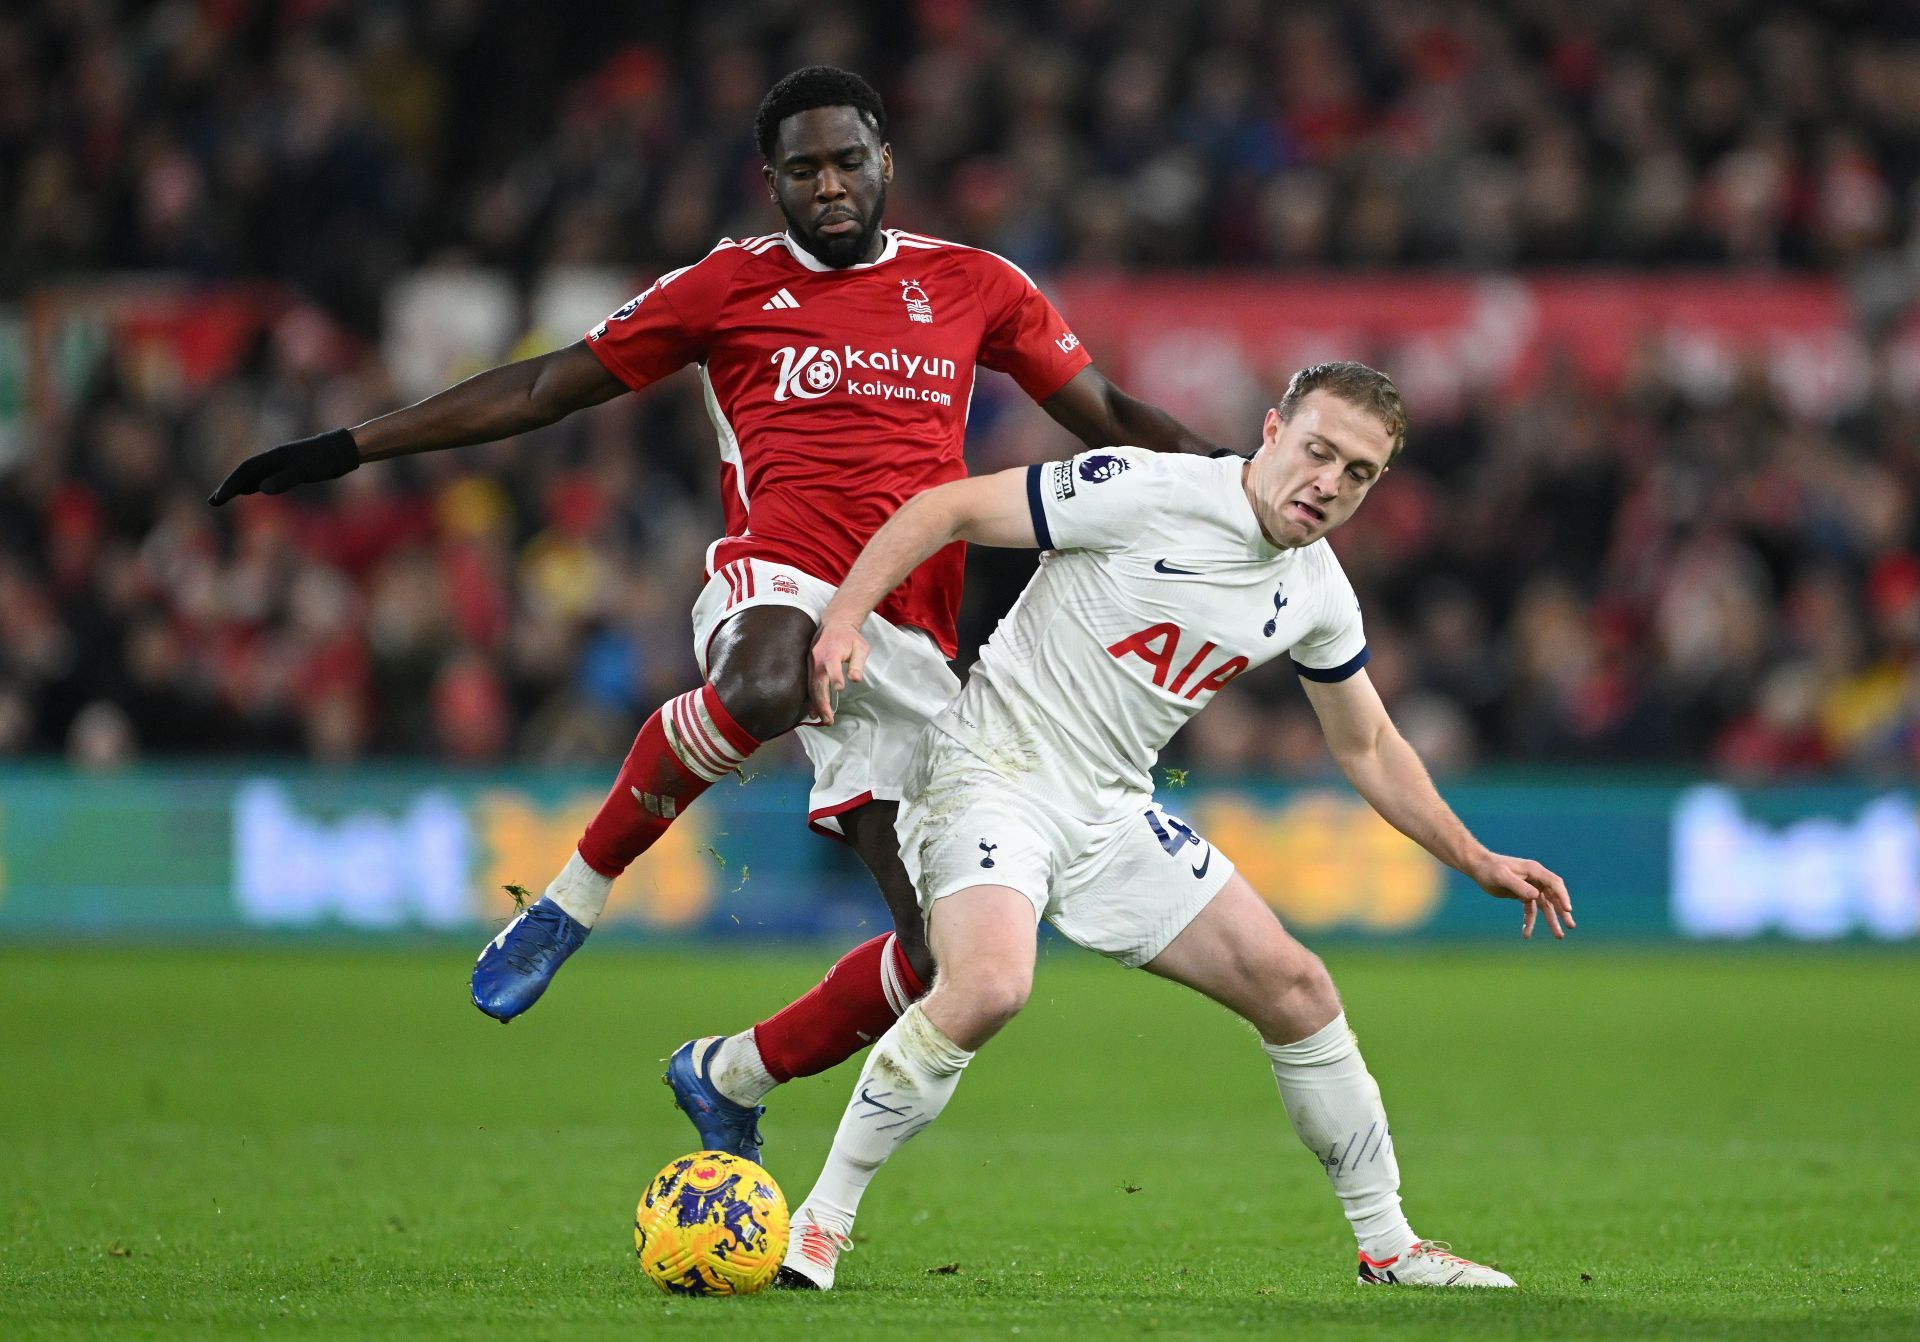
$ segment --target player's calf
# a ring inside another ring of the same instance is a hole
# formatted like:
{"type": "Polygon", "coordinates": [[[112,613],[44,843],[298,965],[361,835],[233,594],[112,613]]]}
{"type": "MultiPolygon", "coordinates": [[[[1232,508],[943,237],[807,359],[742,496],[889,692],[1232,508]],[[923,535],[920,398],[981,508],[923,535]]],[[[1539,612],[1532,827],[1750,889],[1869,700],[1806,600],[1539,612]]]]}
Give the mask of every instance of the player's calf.
{"type": "Polygon", "coordinates": [[[760,1102],[784,1082],[824,1071],[867,1047],[886,1032],[925,990],[893,934],[882,934],[848,951],[811,991],[752,1028],[718,1040],[698,1041],[699,1064],[677,1052],[665,1078],[674,1089],[677,1103],[695,1124],[704,1147],[746,1154],[745,1134],[758,1146],[757,1120],[765,1111],[760,1102]]]}
{"type": "Polygon", "coordinates": [[[874,1176],[898,1148],[932,1124],[947,1105],[974,1053],[938,1029],[916,1003],[872,1048],[836,1131],[833,1146],[810,1193],[793,1214],[794,1235],[784,1265],[806,1281],[793,1281],[784,1269],[779,1285],[831,1288],[837,1258],[853,1228],[862,1196],[874,1176]],[[808,1225],[820,1232],[809,1236],[808,1225]]]}
{"type": "Polygon", "coordinates": [[[681,812],[713,784],[739,768],[760,743],[732,720],[709,684],[664,703],[643,725],[608,795],[582,835],[576,852],[542,898],[513,922],[481,952],[472,977],[472,1000],[481,1011],[505,1023],[539,1001],[564,962],[581,946],[604,909],[613,879],[662,836],[681,812]]]}

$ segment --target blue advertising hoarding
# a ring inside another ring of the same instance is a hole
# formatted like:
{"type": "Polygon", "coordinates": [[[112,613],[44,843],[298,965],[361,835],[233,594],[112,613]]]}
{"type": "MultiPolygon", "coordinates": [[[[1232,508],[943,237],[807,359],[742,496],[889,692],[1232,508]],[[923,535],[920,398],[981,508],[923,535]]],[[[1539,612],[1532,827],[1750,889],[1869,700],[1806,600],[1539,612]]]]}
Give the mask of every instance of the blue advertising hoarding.
{"type": "MultiPolygon", "coordinates": [[[[495,925],[512,910],[509,883],[540,890],[600,802],[604,781],[584,773],[149,769],[101,777],[50,766],[0,770],[0,934],[197,935],[249,928],[292,932],[473,932],[495,925]]],[[[1510,782],[1486,779],[1449,784],[1447,794],[1469,825],[1495,849],[1537,857],[1561,872],[1574,892],[1583,937],[1913,941],[1920,932],[1920,809],[1912,792],[1850,785],[1739,790],[1707,782],[1537,776],[1510,782]]],[[[1381,938],[1510,936],[1518,916],[1399,836],[1342,785],[1291,786],[1255,781],[1162,789],[1161,800],[1232,858],[1288,924],[1300,932],[1381,938]]],[[[884,918],[866,873],[845,849],[805,829],[805,778],[777,773],[713,788],[617,886],[605,927],[643,936],[733,935],[783,937],[837,936],[884,918]]]]}

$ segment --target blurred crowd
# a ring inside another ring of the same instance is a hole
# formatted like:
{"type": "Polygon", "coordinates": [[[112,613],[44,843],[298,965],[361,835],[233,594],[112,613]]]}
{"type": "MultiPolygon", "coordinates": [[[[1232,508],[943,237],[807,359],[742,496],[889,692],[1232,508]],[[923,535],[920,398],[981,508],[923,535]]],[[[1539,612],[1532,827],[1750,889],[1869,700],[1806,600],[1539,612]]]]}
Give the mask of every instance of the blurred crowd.
{"type": "MultiPolygon", "coordinates": [[[[531,278],[563,264],[649,275],[700,256],[716,238],[772,228],[751,136],[752,111],[773,77],[816,59],[868,70],[889,100],[898,165],[892,221],[985,245],[1034,267],[1687,265],[1828,269],[1913,248],[1920,153],[1920,18],[1904,5],[1609,2],[1121,3],[1117,0],[591,7],[556,14],[494,0],[349,5],[328,0],[44,0],[0,16],[0,304],[58,284],[145,270],[282,283],[300,299],[254,336],[232,373],[193,388],[108,345],[0,476],[0,754],[60,753],[99,766],[155,754],[299,753],[334,762],[381,756],[616,763],[645,714],[694,678],[686,615],[718,517],[711,426],[685,377],[512,442],[370,466],[326,487],[209,510],[204,495],[234,461],[277,441],[366,418],[403,401],[377,346],[390,286],[420,265],[470,264],[531,278]]],[[[1416,415],[1410,452],[1336,545],[1368,609],[1374,677],[1405,730],[1442,770],[1509,762],[1692,763],[1749,776],[1920,767],[1920,415],[1884,369],[1838,421],[1800,418],[1757,369],[1724,398],[1691,397],[1649,355],[1618,389],[1557,373],[1526,396],[1416,415]]],[[[1244,679],[1178,742],[1170,764],[1218,772],[1325,768],[1310,714],[1282,668],[1244,679]]],[[[973,454],[991,464],[1072,447],[994,385],[976,401],[973,454]]],[[[1031,569],[1030,555],[975,553],[962,642],[977,644],[1031,569]]]]}
{"type": "Polygon", "coordinates": [[[238,458],[318,424],[357,423],[397,401],[381,360],[354,342],[312,339],[317,314],[296,308],[258,337],[239,371],[198,395],[114,350],[103,359],[68,427],[0,481],[0,692],[0,753],[64,750],[80,762],[111,763],[142,753],[301,753],[340,762],[373,753],[439,756],[457,761],[617,759],[647,711],[694,678],[686,614],[718,516],[710,430],[698,398],[680,389],[618,400],[520,440],[361,468],[337,484],[209,508],[210,485],[238,458]]]}
{"type": "MultiPolygon", "coordinates": [[[[715,453],[697,382],[686,374],[515,441],[365,466],[337,483],[210,509],[204,495],[230,461],[317,425],[358,422],[395,399],[381,360],[349,342],[315,344],[298,309],[262,334],[239,372],[197,396],[109,356],[67,429],[0,484],[0,753],[59,752],[98,765],[159,753],[299,752],[327,762],[386,755],[613,764],[650,709],[694,681],[688,612],[718,519],[715,453]]],[[[1884,369],[1858,407],[1833,424],[1796,418],[1757,367],[1724,398],[1693,400],[1651,354],[1606,395],[1562,370],[1519,400],[1468,400],[1455,416],[1417,415],[1409,451],[1335,543],[1367,609],[1373,678],[1406,732],[1440,770],[1514,762],[1713,764],[1740,776],[1920,768],[1920,405],[1891,393],[1884,369]]],[[[1220,774],[1324,769],[1317,731],[1284,661],[1243,679],[1178,741],[1168,763],[1220,774]]],[[[977,465],[1065,453],[1076,446],[999,379],[976,399],[977,465]]],[[[968,657],[1032,571],[1031,553],[974,549],[961,633],[968,657]]],[[[769,759],[798,761],[789,741],[769,759]]]]}
{"type": "MultiPolygon", "coordinates": [[[[1601,394],[1564,371],[1517,402],[1481,403],[1449,423],[1417,420],[1407,454],[1333,543],[1367,610],[1372,678],[1404,731],[1440,771],[1491,763],[1709,765],[1732,778],[1772,778],[1841,770],[1874,777],[1912,774],[1920,759],[1920,404],[1890,391],[1884,365],[1871,392],[1840,421],[1819,424],[1792,414],[1756,364],[1724,399],[1697,402],[1677,387],[1672,365],[1647,351],[1620,389],[1601,394]]],[[[1194,725],[1194,763],[1298,772],[1326,764],[1310,711],[1278,674],[1264,673],[1244,705],[1219,704],[1194,725]]]]}
{"type": "Polygon", "coordinates": [[[867,71],[889,101],[900,170],[894,205],[920,229],[989,246],[1029,268],[1095,265],[1505,265],[1550,262],[1832,264],[1910,240],[1920,159],[1920,15],[1908,3],[1621,0],[1288,0],[920,0],[915,4],[770,1],[545,9],[499,0],[159,0],[38,0],[0,15],[0,292],[73,271],[159,266],[215,275],[285,275],[370,332],[384,284],[402,269],[454,254],[528,273],[559,262],[657,269],[695,259],[718,237],[766,229],[752,112],[773,78],[815,60],[867,71]]]}

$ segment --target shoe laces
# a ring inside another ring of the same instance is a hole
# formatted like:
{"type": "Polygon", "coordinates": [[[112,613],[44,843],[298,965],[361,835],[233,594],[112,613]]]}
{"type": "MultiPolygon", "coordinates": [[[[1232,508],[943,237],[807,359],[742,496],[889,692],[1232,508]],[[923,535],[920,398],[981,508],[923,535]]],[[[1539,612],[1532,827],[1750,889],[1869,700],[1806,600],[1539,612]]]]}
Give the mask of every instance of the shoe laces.
{"type": "Polygon", "coordinates": [[[810,1219],[800,1227],[800,1253],[820,1267],[834,1267],[839,1253],[851,1251],[853,1245],[849,1236],[841,1232],[825,1227],[810,1219]]]}
{"type": "Polygon", "coordinates": [[[553,932],[545,920],[532,917],[533,909],[530,905],[521,927],[523,931],[530,926],[538,929],[540,935],[529,934],[508,939],[508,944],[503,948],[504,958],[509,966],[522,975],[531,975],[543,969],[556,948],[553,932]]]}
{"type": "Polygon", "coordinates": [[[1467,1266],[1481,1266],[1451,1251],[1450,1243],[1445,1241],[1419,1240],[1408,1253],[1443,1260],[1467,1266]]]}
{"type": "Polygon", "coordinates": [[[528,948],[510,951],[505,954],[506,963],[520,975],[531,976],[543,968],[548,955],[548,948],[544,946],[536,946],[528,948]]]}

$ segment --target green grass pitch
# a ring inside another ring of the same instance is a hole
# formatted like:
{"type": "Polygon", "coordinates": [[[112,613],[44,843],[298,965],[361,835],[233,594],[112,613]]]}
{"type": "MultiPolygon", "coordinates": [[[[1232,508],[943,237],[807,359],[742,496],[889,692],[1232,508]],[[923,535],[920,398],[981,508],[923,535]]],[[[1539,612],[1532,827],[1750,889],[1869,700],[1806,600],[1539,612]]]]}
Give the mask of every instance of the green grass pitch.
{"type": "MultiPolygon", "coordinates": [[[[470,948],[0,951],[0,1338],[282,1338],[923,1337],[1704,1338],[1920,1337],[1920,972],[1899,953],[1638,951],[1516,942],[1498,949],[1403,952],[1335,946],[1327,955],[1388,1101],[1415,1227],[1514,1273],[1520,1292],[1421,1293],[1356,1287],[1348,1234],[1317,1166],[1295,1143],[1248,1029],[1176,988],[1051,945],[1029,1010],[975,1062],[946,1116],[876,1180],[836,1294],[670,1301],[641,1279],[631,1254],[631,1208],[647,1176],[693,1143],[658,1076],[662,1055],[687,1036],[742,1024],[813,980],[830,955],[723,950],[660,953],[598,943],[576,960],[545,1003],[507,1030],[482,1019],[464,999],[470,948]]],[[[856,1072],[850,1066],[775,1094],[767,1161],[795,1202],[806,1192],[856,1072]]]]}

